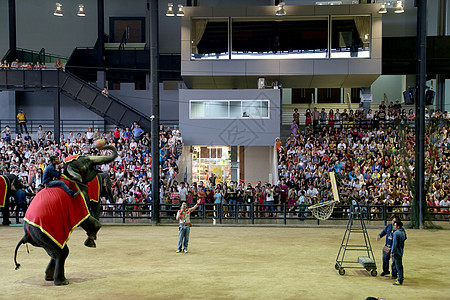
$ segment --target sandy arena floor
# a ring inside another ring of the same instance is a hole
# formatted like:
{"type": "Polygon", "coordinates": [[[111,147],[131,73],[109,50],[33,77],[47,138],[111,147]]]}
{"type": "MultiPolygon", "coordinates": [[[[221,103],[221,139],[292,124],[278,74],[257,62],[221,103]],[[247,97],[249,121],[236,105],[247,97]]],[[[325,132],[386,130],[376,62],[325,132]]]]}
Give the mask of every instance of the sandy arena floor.
{"type": "MultiPolygon", "coordinates": [[[[450,286],[448,282],[449,251],[450,247],[449,231],[407,230],[408,236],[404,261],[405,281],[403,286],[394,286],[388,277],[372,277],[364,269],[347,269],[345,276],[340,276],[334,268],[335,260],[345,229],[327,228],[243,227],[221,227],[193,226],[191,232],[191,241],[188,254],[175,254],[178,229],[174,226],[106,226],[101,229],[95,250],[83,246],[85,235],[83,229],[76,229],[69,242],[70,254],[66,263],[66,276],[71,283],[67,286],[54,286],[52,282],[44,282],[44,271],[49,258],[43,249],[29,246],[31,254],[27,254],[25,244],[19,249],[18,260],[22,267],[14,271],[13,255],[15,246],[23,234],[23,227],[4,227],[0,228],[0,241],[1,299],[80,299],[81,295],[86,299],[364,299],[369,296],[391,299],[450,299],[450,286]]],[[[381,254],[383,242],[374,240],[380,230],[369,230],[379,272],[381,272],[381,254]]],[[[348,258],[356,257],[356,254],[349,254],[348,258]]]]}

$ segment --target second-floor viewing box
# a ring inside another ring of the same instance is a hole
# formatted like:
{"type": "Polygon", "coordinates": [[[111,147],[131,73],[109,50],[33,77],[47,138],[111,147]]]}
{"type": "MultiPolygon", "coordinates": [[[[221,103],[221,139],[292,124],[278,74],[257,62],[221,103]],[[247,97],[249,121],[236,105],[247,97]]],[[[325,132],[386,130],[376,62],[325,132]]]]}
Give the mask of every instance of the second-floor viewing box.
{"type": "Polygon", "coordinates": [[[279,82],[285,87],[309,88],[316,87],[336,88],[349,87],[368,87],[381,75],[382,55],[382,17],[378,12],[381,4],[362,4],[360,5],[316,6],[308,5],[286,6],[287,15],[283,16],[275,16],[277,6],[225,7],[186,7],[185,16],[182,20],[181,47],[181,74],[188,88],[208,89],[213,88],[225,89],[230,88],[256,88],[258,77],[265,77],[267,82],[279,82]]]}

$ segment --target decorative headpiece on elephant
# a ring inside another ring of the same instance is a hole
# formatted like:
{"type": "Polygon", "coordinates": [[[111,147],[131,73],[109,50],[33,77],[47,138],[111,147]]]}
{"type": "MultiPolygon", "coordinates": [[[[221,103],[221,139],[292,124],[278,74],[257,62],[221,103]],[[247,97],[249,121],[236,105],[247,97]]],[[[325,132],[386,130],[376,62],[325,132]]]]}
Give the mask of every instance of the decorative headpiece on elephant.
{"type": "Polygon", "coordinates": [[[16,246],[14,259],[17,270],[20,266],[17,262],[17,252],[21,244],[29,243],[37,247],[43,247],[51,257],[45,272],[45,280],[54,281],[54,285],[64,285],[69,283],[64,274],[64,265],[69,252],[67,242],[75,227],[80,226],[85,230],[88,236],[85,245],[89,247],[96,247],[95,241],[96,235],[101,226],[99,221],[90,215],[88,208],[89,198],[87,188],[87,183],[95,178],[99,172],[96,167],[102,164],[113,162],[117,155],[117,149],[109,144],[105,146],[103,141],[96,145],[101,150],[110,150],[114,153],[109,156],[92,156],[88,155],[72,156],[65,159],[64,173],[61,179],[67,184],[69,188],[81,192],[75,197],[70,197],[61,187],[48,187],[42,190],[35,196],[28,209],[24,218],[24,228],[25,234],[16,246]]]}
{"type": "Polygon", "coordinates": [[[89,200],[90,198],[89,206],[91,215],[98,220],[100,216],[101,211],[101,207],[100,198],[104,197],[111,203],[116,203],[112,191],[112,184],[110,176],[108,172],[104,172],[99,174],[89,183],[88,188],[89,200]]]}
{"type": "Polygon", "coordinates": [[[9,215],[10,203],[9,199],[11,195],[11,192],[14,192],[18,190],[22,187],[22,183],[16,175],[12,174],[6,174],[0,176],[0,205],[2,213],[3,219],[2,225],[8,225],[12,223],[9,220],[9,215]]]}

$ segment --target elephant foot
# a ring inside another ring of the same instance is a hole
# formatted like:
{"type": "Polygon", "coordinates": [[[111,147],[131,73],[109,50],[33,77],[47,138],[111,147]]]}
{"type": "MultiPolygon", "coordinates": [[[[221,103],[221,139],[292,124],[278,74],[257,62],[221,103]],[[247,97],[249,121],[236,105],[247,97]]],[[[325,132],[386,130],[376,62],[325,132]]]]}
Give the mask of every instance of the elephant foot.
{"type": "Polygon", "coordinates": [[[4,221],[3,220],[2,225],[8,226],[12,223],[9,221],[4,221]]]}
{"type": "Polygon", "coordinates": [[[45,279],[47,281],[54,281],[54,280],[53,276],[47,276],[46,274],[45,279]]]}
{"type": "Polygon", "coordinates": [[[94,237],[89,237],[85,240],[84,244],[85,246],[93,248],[96,248],[96,244],[94,240],[94,237]]]}
{"type": "Polygon", "coordinates": [[[54,285],[68,285],[69,283],[69,281],[68,280],[64,278],[63,280],[54,281],[54,285]]]}

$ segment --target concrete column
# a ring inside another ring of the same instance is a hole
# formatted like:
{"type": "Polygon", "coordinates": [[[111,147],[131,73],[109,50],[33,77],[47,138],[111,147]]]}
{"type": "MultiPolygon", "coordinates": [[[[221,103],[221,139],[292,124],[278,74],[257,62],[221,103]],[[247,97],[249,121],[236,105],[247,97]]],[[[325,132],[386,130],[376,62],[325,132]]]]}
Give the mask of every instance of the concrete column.
{"type": "Polygon", "coordinates": [[[238,153],[238,146],[231,146],[231,165],[230,169],[231,175],[231,181],[238,181],[239,170],[238,153]]]}
{"type": "Polygon", "coordinates": [[[97,78],[96,85],[101,89],[103,89],[106,85],[106,75],[105,71],[97,71],[97,78]]]}
{"type": "MultiPolygon", "coordinates": [[[[363,102],[363,107],[367,112],[370,109],[371,105],[371,103],[369,102],[363,102]]],[[[362,90],[364,91],[363,94],[371,94],[371,87],[363,87],[362,90]]]]}
{"type": "MultiPolygon", "coordinates": [[[[446,36],[447,18],[447,0],[439,0],[438,14],[437,31],[438,36],[446,36]]],[[[442,110],[440,111],[445,111],[445,76],[437,74],[436,79],[437,86],[436,90],[437,92],[436,95],[436,108],[442,110]]]]}
{"type": "Polygon", "coordinates": [[[16,29],[16,17],[15,0],[9,0],[8,2],[9,18],[9,40],[10,60],[12,61],[16,59],[16,29]]]}

